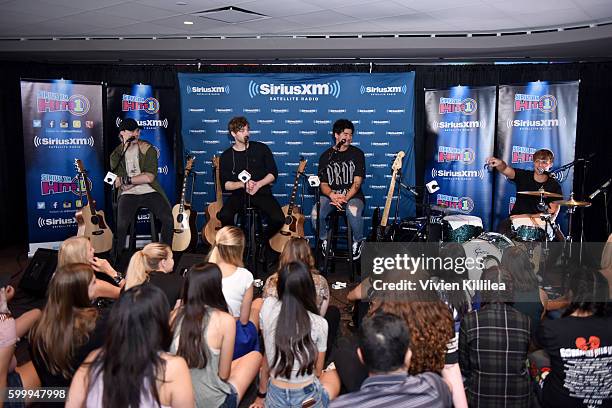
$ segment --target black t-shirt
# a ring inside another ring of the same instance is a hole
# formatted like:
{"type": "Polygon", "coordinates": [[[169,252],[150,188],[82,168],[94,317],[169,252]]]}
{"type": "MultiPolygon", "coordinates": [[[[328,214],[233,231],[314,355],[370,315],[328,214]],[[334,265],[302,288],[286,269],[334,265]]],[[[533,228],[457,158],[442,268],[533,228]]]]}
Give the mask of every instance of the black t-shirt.
{"type": "Polygon", "coordinates": [[[595,407],[608,408],[612,407],[612,317],[566,317],[561,319],[551,320],[543,320],[537,332],[537,340],[551,358],[551,371],[544,381],[543,397],[544,407],[595,407]]]}
{"type": "Polygon", "coordinates": [[[154,271],[149,273],[149,282],[163,291],[167,298],[171,309],[175,306],[176,302],[180,297],[184,282],[184,278],[177,272],[167,273],[154,271]]]}
{"type": "MultiPolygon", "coordinates": [[[[94,330],[89,335],[87,342],[75,350],[72,361],[72,366],[75,371],[92,351],[102,346],[105,340],[107,326],[108,316],[110,312],[109,308],[100,309],[94,330]]],[[[37,349],[30,346],[30,355],[34,366],[43,387],[69,387],[71,382],[72,378],[66,379],[61,375],[52,374],[37,349]]]]}
{"type": "MultiPolygon", "coordinates": [[[[278,179],[278,171],[271,151],[267,145],[259,142],[251,141],[247,150],[243,151],[236,151],[231,147],[225,150],[220,157],[220,175],[222,188],[225,192],[225,183],[228,181],[239,181],[238,176],[245,169],[250,173],[252,181],[258,181],[264,178],[267,174],[271,174],[278,179]]],[[[261,187],[257,193],[272,195],[271,184],[261,187]]],[[[232,190],[232,194],[244,194],[242,189],[232,190]]]]}
{"type": "MultiPolygon", "coordinates": [[[[545,183],[540,183],[534,180],[534,171],[531,170],[515,169],[515,176],[513,180],[516,186],[516,191],[538,191],[542,186],[544,190],[548,192],[562,194],[562,190],[560,184],[554,179],[549,177],[545,183]]],[[[540,196],[531,196],[519,194],[516,194],[516,201],[510,214],[512,215],[523,214],[531,214],[540,213],[537,206],[540,200],[540,196]]],[[[545,198],[544,202],[549,203],[556,200],[560,200],[562,198],[545,198]]]]}
{"type": "MultiPolygon", "coordinates": [[[[355,176],[359,176],[365,179],[365,157],[363,151],[357,147],[350,145],[346,151],[337,151],[332,148],[327,149],[321,156],[319,160],[318,173],[321,182],[328,184],[334,193],[346,194],[353,183],[355,176]]],[[[365,201],[361,187],[354,197],[365,201]]]]}

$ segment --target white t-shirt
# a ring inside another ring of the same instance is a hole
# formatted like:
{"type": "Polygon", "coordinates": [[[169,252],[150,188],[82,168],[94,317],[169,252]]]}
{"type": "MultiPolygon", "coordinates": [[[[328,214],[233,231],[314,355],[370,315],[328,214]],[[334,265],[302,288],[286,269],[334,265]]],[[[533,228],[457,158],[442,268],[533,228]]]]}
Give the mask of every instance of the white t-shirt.
{"type": "Polygon", "coordinates": [[[246,269],[241,267],[238,267],[235,272],[231,275],[222,279],[222,291],[229,309],[229,313],[234,317],[240,317],[240,312],[243,299],[246,291],[252,284],[254,279],[252,273],[246,269]]]}
{"type": "MultiPolygon", "coordinates": [[[[126,152],[125,156],[125,160],[128,176],[133,177],[141,174],[141,171],[139,163],[139,148],[137,143],[132,143],[126,152]]],[[[148,184],[140,184],[138,185],[134,185],[131,189],[123,191],[122,194],[133,194],[138,195],[152,193],[156,191],[148,184]]]]}

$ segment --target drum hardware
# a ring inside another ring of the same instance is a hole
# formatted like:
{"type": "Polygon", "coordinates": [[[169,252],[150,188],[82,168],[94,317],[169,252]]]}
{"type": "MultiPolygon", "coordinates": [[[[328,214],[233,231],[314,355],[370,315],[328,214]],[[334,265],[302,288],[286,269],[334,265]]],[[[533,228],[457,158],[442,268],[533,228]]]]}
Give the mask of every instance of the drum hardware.
{"type": "MultiPolygon", "coordinates": [[[[592,205],[590,202],[584,201],[578,201],[574,199],[574,192],[571,192],[569,200],[561,200],[553,201],[553,203],[563,206],[567,206],[567,213],[569,217],[568,234],[565,240],[565,243],[569,243],[569,255],[568,259],[572,259],[572,242],[573,244],[572,227],[573,215],[577,208],[586,208],[592,205]]],[[[582,254],[582,232],[581,234],[580,261],[581,264],[582,254]]],[[[564,253],[565,251],[566,245],[564,245],[564,253]]]]}
{"type": "MultiPolygon", "coordinates": [[[[514,246],[514,243],[505,235],[493,232],[486,232],[462,244],[466,253],[466,257],[474,259],[482,258],[485,269],[489,267],[499,265],[501,261],[503,253],[507,248],[514,246]]],[[[479,280],[483,270],[477,267],[468,270],[468,276],[470,280],[479,280]]]]}
{"type": "Polygon", "coordinates": [[[463,243],[477,237],[482,234],[483,230],[482,220],[479,217],[467,215],[451,215],[443,217],[443,242],[456,242],[463,243]]]}
{"type": "Polygon", "coordinates": [[[554,193],[545,191],[542,187],[538,190],[534,191],[522,191],[516,192],[519,194],[533,196],[540,196],[542,202],[543,197],[544,198],[563,198],[562,194],[554,193]]]}

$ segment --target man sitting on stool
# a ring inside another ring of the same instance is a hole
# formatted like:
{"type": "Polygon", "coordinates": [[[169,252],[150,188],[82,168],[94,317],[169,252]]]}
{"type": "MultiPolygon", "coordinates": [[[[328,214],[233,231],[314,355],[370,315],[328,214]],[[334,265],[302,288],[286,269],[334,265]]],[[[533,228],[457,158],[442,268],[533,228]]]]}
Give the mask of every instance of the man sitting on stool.
{"type": "Polygon", "coordinates": [[[117,215],[117,239],[113,254],[116,260],[124,248],[128,229],[134,219],[137,209],[145,206],[161,223],[161,242],[171,246],[173,237],[173,222],[170,204],[162,188],[157,179],[158,167],[157,151],[150,143],[139,139],[141,128],[133,118],[125,118],[119,126],[121,143],[112,153],[110,157],[110,166],[118,176],[115,181],[115,187],[119,193],[117,215]]]}
{"type": "MultiPolygon", "coordinates": [[[[353,123],[346,119],[338,119],[333,126],[333,133],[335,141],[334,146],[324,151],[319,160],[318,173],[320,180],[320,187],[321,191],[319,216],[322,221],[319,236],[324,252],[327,246],[327,228],[324,221],[334,208],[345,209],[348,221],[351,227],[353,244],[352,255],[355,260],[360,257],[363,238],[363,221],[362,214],[364,207],[365,198],[361,189],[362,183],[365,177],[365,157],[362,150],[351,145],[354,129],[353,123]]],[[[317,215],[315,206],[312,211],[312,221],[316,230],[317,215]]]]}
{"type": "Polygon", "coordinates": [[[268,223],[266,238],[270,238],[278,232],[284,223],[284,216],[280,206],[272,194],[271,185],[278,176],[277,168],[271,151],[265,144],[249,140],[249,123],[245,117],[233,117],[228,124],[228,129],[235,142],[232,147],[225,150],[220,157],[220,175],[222,188],[232,193],[217,215],[223,226],[234,225],[234,218],[237,213],[242,212],[245,207],[245,200],[250,201],[250,205],[256,208],[268,217],[268,223]],[[250,180],[245,183],[239,180],[239,174],[245,170],[250,174],[250,180]]]}

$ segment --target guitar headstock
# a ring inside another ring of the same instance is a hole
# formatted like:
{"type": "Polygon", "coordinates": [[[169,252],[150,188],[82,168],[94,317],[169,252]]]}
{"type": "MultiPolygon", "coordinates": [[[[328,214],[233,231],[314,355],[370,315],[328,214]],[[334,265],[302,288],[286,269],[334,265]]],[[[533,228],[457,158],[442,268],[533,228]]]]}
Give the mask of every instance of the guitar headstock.
{"type": "Polygon", "coordinates": [[[195,160],[195,155],[188,155],[186,158],[185,172],[187,173],[191,171],[195,160]]]}
{"type": "Polygon", "coordinates": [[[305,159],[302,157],[300,157],[300,162],[298,168],[297,173],[300,174],[304,173],[307,162],[307,159],[305,159]]]}
{"type": "Polygon", "coordinates": [[[76,158],[74,160],[74,165],[77,172],[82,174],[86,174],[87,172],[87,171],[84,167],[83,163],[80,159],[76,158]]]}
{"type": "Polygon", "coordinates": [[[392,166],[392,170],[396,171],[401,169],[402,167],[402,162],[405,155],[404,151],[399,151],[397,154],[392,166]]]}
{"type": "Polygon", "coordinates": [[[219,157],[215,155],[212,158],[212,165],[214,169],[219,168],[219,157]]]}

